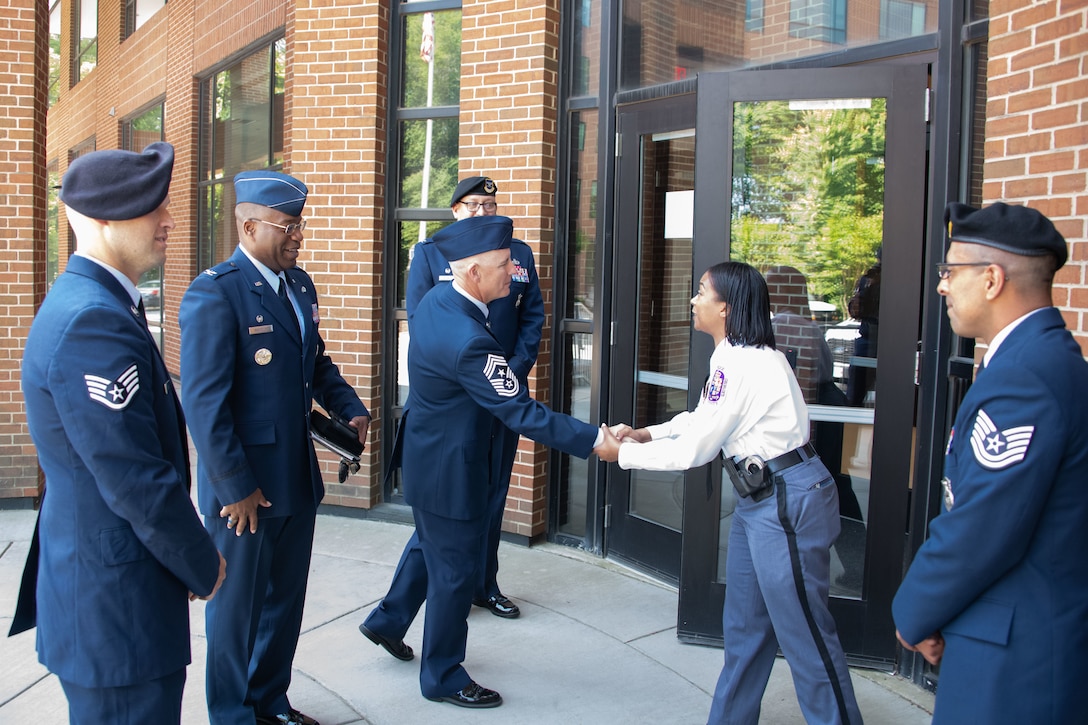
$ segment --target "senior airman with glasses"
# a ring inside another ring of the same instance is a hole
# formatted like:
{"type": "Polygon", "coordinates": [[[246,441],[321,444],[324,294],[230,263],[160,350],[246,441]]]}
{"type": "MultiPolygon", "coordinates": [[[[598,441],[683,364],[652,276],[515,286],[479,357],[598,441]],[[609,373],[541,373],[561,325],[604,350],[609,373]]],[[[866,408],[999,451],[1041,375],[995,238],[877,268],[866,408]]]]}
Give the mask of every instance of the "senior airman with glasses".
{"type": "Polygon", "coordinates": [[[930,523],[929,536],[916,555],[892,604],[900,643],[941,667],[933,723],[1088,723],[1088,701],[1081,692],[1088,676],[1088,501],[1088,364],[1052,299],[1054,274],[1068,260],[1066,242],[1050,220],[1034,209],[997,203],[980,210],[954,202],[946,211],[949,241],[945,262],[938,264],[938,293],[945,298],[952,330],[961,337],[978,339],[988,346],[977,376],[959,408],[946,452],[942,482],[945,510],[930,523]]]}

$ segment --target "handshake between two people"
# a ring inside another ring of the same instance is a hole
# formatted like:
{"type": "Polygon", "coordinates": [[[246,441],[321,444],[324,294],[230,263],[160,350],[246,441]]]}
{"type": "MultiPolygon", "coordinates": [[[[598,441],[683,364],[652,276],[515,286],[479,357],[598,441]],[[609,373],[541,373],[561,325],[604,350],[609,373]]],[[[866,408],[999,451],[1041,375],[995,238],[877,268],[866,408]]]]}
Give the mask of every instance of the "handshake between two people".
{"type": "Polygon", "coordinates": [[[600,444],[592,450],[602,461],[615,463],[618,459],[620,447],[623,442],[628,440],[642,443],[651,441],[651,434],[644,428],[635,429],[627,424],[622,423],[610,427],[606,424],[601,424],[601,429],[604,435],[600,444]]]}

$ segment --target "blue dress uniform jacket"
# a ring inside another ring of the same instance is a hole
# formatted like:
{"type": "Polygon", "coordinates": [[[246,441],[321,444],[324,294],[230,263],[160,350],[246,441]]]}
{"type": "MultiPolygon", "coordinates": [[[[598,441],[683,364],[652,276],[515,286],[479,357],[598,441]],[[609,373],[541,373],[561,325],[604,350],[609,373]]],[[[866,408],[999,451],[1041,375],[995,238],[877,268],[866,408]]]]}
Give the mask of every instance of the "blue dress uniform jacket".
{"type": "Polygon", "coordinates": [[[198,456],[198,497],[207,527],[225,555],[231,573],[205,611],[208,646],[206,685],[210,720],[214,725],[252,723],[255,715],[268,716],[290,711],[287,692],[302,619],[317,505],[325,492],[309,431],[309,415],[313,400],[348,419],[369,414],[326,353],[319,331],[318,299],[311,278],[299,268],[284,271],[293,296],[304,312],[300,331],[298,317],[286,307],[243,251],[239,248],[229,260],[202,273],[191,284],[180,306],[182,394],[198,456]],[[258,508],[258,532],[236,536],[219,515],[222,506],[243,500],[259,488],[272,506],[258,508]]]}
{"type": "Polygon", "coordinates": [[[47,482],[39,521],[40,563],[37,587],[37,645],[40,661],[61,679],[86,688],[129,686],[182,670],[190,661],[188,592],[209,595],[218,577],[219,557],[189,498],[188,446],[182,413],[171,380],[152,338],[127,292],[108,271],[87,258],[74,255],[46,298],[32,326],[25,349],[22,377],[29,428],[47,482]]]}
{"type": "MultiPolygon", "coordinates": [[[[511,239],[510,253],[514,271],[512,275],[510,293],[505,297],[494,300],[488,305],[490,330],[502,347],[509,366],[523,386],[527,384],[528,375],[538,356],[545,314],[534,257],[529,246],[521,240],[511,239]]],[[[497,458],[496,478],[490,492],[487,531],[474,598],[483,601],[501,593],[497,580],[498,564],[498,549],[512,469],[520,437],[516,432],[504,427],[492,452],[497,458]]],[[[453,277],[449,264],[432,240],[426,240],[415,247],[408,275],[406,306],[410,331],[417,305],[432,287],[451,284],[453,277]]]]}
{"type": "MultiPolygon", "coordinates": [[[[514,267],[509,295],[491,302],[488,306],[491,332],[503,348],[509,366],[523,383],[537,360],[545,315],[534,258],[529,245],[519,239],[512,239],[510,249],[514,267]]],[[[453,278],[450,266],[431,239],[427,239],[415,246],[409,269],[406,296],[406,307],[410,328],[419,302],[430,289],[441,284],[450,284],[453,278]]]]}
{"type": "Polygon", "coordinates": [[[403,426],[403,471],[406,501],[414,507],[451,518],[472,520],[486,512],[488,486],[493,477],[489,455],[496,419],[510,429],[545,445],[585,458],[591,453],[598,430],[593,426],[554,412],[530,398],[524,385],[507,368],[502,348],[487,327],[483,313],[451,285],[443,285],[429,292],[419,304],[413,321],[408,360],[411,389],[403,426]]]}
{"type": "Polygon", "coordinates": [[[959,410],[944,464],[952,505],[931,522],[929,537],[919,550],[893,602],[893,617],[904,639],[914,644],[939,630],[946,641],[935,705],[934,723],[1088,723],[1088,702],[1082,690],[1088,678],[1088,366],[1057,309],[1045,308],[1022,321],[998,347],[985,369],[981,370],[959,410]]]}
{"type": "Polygon", "coordinates": [[[304,333],[250,260],[239,248],[230,259],[200,274],[187,291],[178,315],[184,338],[181,351],[182,397],[190,422],[190,429],[198,454],[198,496],[202,513],[218,518],[221,506],[242,500],[259,488],[273,506],[259,509],[260,517],[275,517],[313,511],[325,492],[315,452],[309,437],[309,415],[313,400],[348,419],[369,413],[326,353],[318,328],[318,298],[311,278],[300,268],[285,270],[293,295],[303,309],[304,333]]]}

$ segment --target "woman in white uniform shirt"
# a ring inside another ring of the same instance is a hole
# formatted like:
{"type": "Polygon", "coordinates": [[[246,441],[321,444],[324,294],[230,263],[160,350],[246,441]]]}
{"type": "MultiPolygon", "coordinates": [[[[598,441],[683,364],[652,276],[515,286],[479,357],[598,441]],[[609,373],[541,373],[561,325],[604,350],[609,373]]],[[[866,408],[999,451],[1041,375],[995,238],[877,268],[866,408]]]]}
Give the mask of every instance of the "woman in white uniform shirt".
{"type": "Polygon", "coordinates": [[[839,508],[834,480],[808,443],[809,427],[807,407],[786,357],[775,349],[767,286],[759,272],[745,263],[725,262],[707,269],[691,302],[694,328],[711,336],[715,342],[708,379],[695,411],[681,413],[666,423],[635,429],[623,423],[612,429],[622,441],[616,454],[622,469],[679,470],[705,465],[721,453],[739,495],[728,543],[723,629],[726,654],[708,722],[755,724],[776,652],[780,646],[791,668],[801,708],[808,723],[861,723],[845,659],[828,606],[830,547],[840,531],[839,508]]]}

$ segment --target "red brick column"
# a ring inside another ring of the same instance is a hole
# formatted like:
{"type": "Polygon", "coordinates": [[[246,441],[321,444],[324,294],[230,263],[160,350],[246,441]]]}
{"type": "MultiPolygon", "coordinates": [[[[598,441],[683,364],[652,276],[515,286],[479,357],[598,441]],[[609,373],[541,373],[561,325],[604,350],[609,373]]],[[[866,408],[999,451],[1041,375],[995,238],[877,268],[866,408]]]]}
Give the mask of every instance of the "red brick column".
{"type": "MultiPolygon", "coordinates": [[[[558,0],[486,0],[463,4],[461,109],[460,176],[476,174],[493,177],[499,186],[500,212],[514,219],[515,236],[528,242],[534,253],[548,317],[538,360],[529,380],[534,398],[548,402],[551,354],[549,347],[552,303],[557,137],[558,61],[560,11],[558,0]]],[[[529,538],[546,532],[547,449],[522,438],[508,499],[503,529],[529,538]]]]}
{"type": "Polygon", "coordinates": [[[1084,76],[1088,55],[1088,5],[1084,2],[1052,2],[1025,4],[1016,0],[991,1],[988,53],[988,92],[983,196],[986,204],[998,201],[1029,205],[1051,218],[1070,245],[1070,259],[1055,280],[1054,300],[1084,351],[1088,354],[1088,285],[1085,277],[1088,265],[1088,141],[1084,131],[1088,115],[1088,77],[1084,76]]]}
{"type": "Polygon", "coordinates": [[[46,4],[29,0],[0,0],[0,15],[4,18],[5,32],[0,35],[0,75],[5,101],[0,107],[0,186],[4,190],[5,208],[4,257],[5,273],[0,281],[0,318],[4,319],[5,333],[0,339],[0,498],[36,497],[39,492],[39,471],[35,452],[27,431],[20,377],[22,355],[32,319],[44,295],[46,232],[46,189],[45,132],[48,67],[48,11],[46,4]]]}

